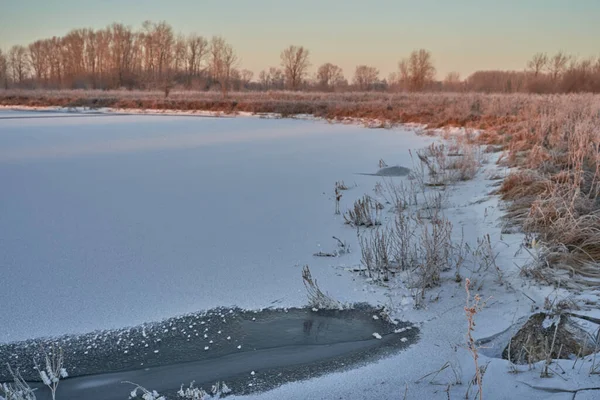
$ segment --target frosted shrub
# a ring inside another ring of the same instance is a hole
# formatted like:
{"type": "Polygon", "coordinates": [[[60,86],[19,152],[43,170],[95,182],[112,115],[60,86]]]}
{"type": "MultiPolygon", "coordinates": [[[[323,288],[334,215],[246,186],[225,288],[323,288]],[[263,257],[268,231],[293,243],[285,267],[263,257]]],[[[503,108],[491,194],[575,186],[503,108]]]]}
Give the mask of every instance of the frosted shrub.
{"type": "Polygon", "coordinates": [[[425,186],[443,187],[458,181],[465,181],[473,179],[485,162],[485,156],[479,145],[468,143],[465,138],[460,140],[456,139],[456,143],[448,147],[442,144],[432,144],[425,149],[416,152],[420,164],[417,168],[413,169],[413,177],[415,177],[425,186]]]}
{"type": "Polygon", "coordinates": [[[377,225],[381,225],[380,217],[380,213],[383,208],[383,205],[366,194],[364,197],[355,201],[353,208],[344,213],[344,219],[347,224],[357,227],[363,226],[366,227],[372,227],[377,225]]]}
{"type": "Polygon", "coordinates": [[[197,400],[202,400],[209,399],[210,395],[206,391],[201,388],[195,387],[193,381],[189,386],[189,387],[184,389],[183,384],[178,392],[177,391],[178,398],[184,399],[197,400]]]}
{"type": "Polygon", "coordinates": [[[0,399],[11,400],[36,400],[36,397],[34,391],[24,380],[21,375],[19,371],[13,371],[9,365],[8,369],[13,378],[14,383],[5,383],[0,385],[0,395],[1,393],[0,399]]]}
{"type": "Polygon", "coordinates": [[[392,263],[392,247],[393,233],[385,229],[378,229],[370,233],[366,238],[364,235],[360,237],[361,255],[361,261],[366,268],[369,278],[382,282],[386,282],[390,280],[390,275],[397,265],[392,263]]]}
{"type": "Polygon", "coordinates": [[[436,213],[435,217],[428,221],[419,218],[417,221],[420,227],[421,233],[419,240],[422,255],[417,262],[418,276],[418,282],[417,284],[421,291],[421,298],[424,298],[425,289],[440,285],[441,272],[450,269],[454,244],[451,239],[452,229],[452,223],[445,217],[436,213]]]}
{"type": "Polygon", "coordinates": [[[125,383],[130,384],[136,387],[130,392],[129,399],[156,400],[166,400],[166,397],[162,396],[155,390],[151,391],[139,385],[128,381],[127,381],[121,383],[125,383]]]}
{"type": "Polygon", "coordinates": [[[51,391],[52,399],[56,400],[56,393],[60,380],[63,379],[68,378],[68,374],[66,370],[63,366],[63,361],[64,361],[62,349],[52,349],[51,354],[45,353],[44,357],[45,364],[43,368],[35,361],[35,368],[38,372],[41,380],[51,391]]]}
{"type": "Polygon", "coordinates": [[[302,276],[305,288],[306,288],[310,306],[314,308],[321,309],[343,309],[344,305],[337,301],[333,299],[321,290],[317,283],[317,279],[313,279],[312,275],[308,266],[307,265],[303,267],[302,276]]]}
{"type": "Polygon", "coordinates": [[[124,383],[130,383],[136,386],[130,393],[129,399],[135,399],[140,398],[143,400],[166,400],[167,397],[161,396],[156,390],[150,391],[139,385],[129,382],[124,383]],[[138,397],[138,393],[139,391],[142,397],[138,397]]]}
{"type": "MultiPolygon", "coordinates": [[[[195,386],[194,380],[186,389],[182,384],[177,394],[177,398],[187,400],[203,400],[218,399],[223,396],[231,393],[231,389],[223,382],[218,382],[212,386],[210,395],[202,388],[195,386]]],[[[151,400],[167,400],[167,398],[154,390],[151,391],[139,385],[132,382],[122,382],[136,386],[131,392],[129,398],[130,400],[134,399],[151,400]]]]}
{"type": "Polygon", "coordinates": [[[203,389],[195,386],[195,382],[191,382],[188,388],[186,388],[182,385],[180,389],[177,393],[179,399],[192,400],[206,400],[215,398],[219,398],[224,395],[231,393],[231,389],[223,382],[218,382],[213,385],[211,389],[211,394],[209,394],[203,389]]]}

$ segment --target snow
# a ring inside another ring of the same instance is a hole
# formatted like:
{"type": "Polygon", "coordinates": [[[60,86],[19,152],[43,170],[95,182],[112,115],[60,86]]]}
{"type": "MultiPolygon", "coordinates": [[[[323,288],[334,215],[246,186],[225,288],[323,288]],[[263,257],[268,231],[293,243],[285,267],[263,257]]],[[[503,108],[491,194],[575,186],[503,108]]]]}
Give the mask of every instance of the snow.
{"type": "MultiPolygon", "coordinates": [[[[357,263],[359,252],[330,261],[312,256],[319,247],[335,249],[334,235],[345,241],[355,240],[355,231],[343,224],[341,217],[334,215],[333,189],[335,181],[355,182],[370,191],[375,182],[374,178],[355,174],[376,171],[379,158],[410,167],[408,149],[421,147],[430,140],[410,133],[284,119],[266,120],[255,118],[198,118],[171,116],[102,116],[0,120],[0,186],[5,194],[0,200],[0,254],[4,290],[0,292],[3,320],[11,320],[10,329],[0,330],[0,342],[128,326],[219,306],[253,308],[303,306],[307,301],[300,268],[308,263],[321,286],[338,300],[378,302],[353,275],[329,267],[333,264],[357,263]]],[[[354,189],[344,192],[343,209],[364,192],[354,189]]]]}
{"type": "Polygon", "coordinates": [[[575,400],[595,400],[599,398],[600,398],[600,389],[597,388],[596,390],[588,390],[578,391],[575,397],[575,400]]]}
{"type": "Polygon", "coordinates": [[[560,316],[557,315],[553,316],[548,315],[544,320],[542,323],[542,327],[545,329],[547,329],[554,325],[555,327],[560,321],[560,316]]]}
{"type": "MultiPolygon", "coordinates": [[[[398,354],[358,368],[284,385],[272,391],[244,397],[251,399],[289,399],[390,398],[427,399],[464,398],[474,374],[473,360],[466,346],[465,283],[446,279],[441,287],[428,290],[424,309],[415,309],[412,291],[399,281],[392,281],[388,289],[361,277],[360,253],[355,230],[343,224],[343,217],[334,214],[334,183],[342,180],[352,188],[342,192],[341,211],[372,190],[379,178],[360,174],[377,172],[380,158],[390,165],[412,167],[409,151],[425,147],[437,138],[418,136],[410,130],[414,127],[385,130],[305,120],[247,118],[196,118],[174,115],[106,115],[57,118],[1,119],[8,111],[0,111],[0,186],[7,195],[0,197],[0,264],[3,282],[1,319],[12,323],[0,333],[0,342],[126,326],[220,306],[237,306],[248,309],[301,306],[308,304],[300,272],[306,263],[319,284],[333,299],[346,303],[365,301],[386,306],[393,319],[412,321],[420,330],[420,341],[398,354]],[[335,257],[312,257],[317,251],[334,252],[337,244],[332,235],[349,244],[352,252],[335,257]]],[[[523,235],[502,233],[502,208],[487,177],[508,172],[495,165],[495,154],[473,180],[453,185],[445,211],[454,227],[454,235],[475,247],[479,239],[489,234],[499,269],[460,271],[474,282],[472,291],[486,300],[484,309],[476,315],[475,340],[514,331],[516,322],[543,307],[546,298],[593,304],[598,301],[598,292],[573,293],[540,285],[520,275],[520,267],[530,260],[529,253],[521,250],[523,235]]],[[[597,387],[597,377],[588,375],[590,360],[578,375],[572,361],[561,362],[567,377],[540,378],[541,364],[514,375],[508,362],[488,355],[501,353],[502,348],[482,349],[478,365],[488,365],[484,378],[484,399],[556,399],[589,398],[591,391],[576,392],[597,387]]],[[[394,218],[386,209],[381,216],[384,224],[394,218]]],[[[598,315],[582,309],[580,315],[598,315]]]]}
{"type": "MultiPolygon", "coordinates": [[[[284,385],[270,392],[251,396],[251,399],[292,399],[315,398],[324,399],[357,398],[377,399],[381,398],[434,399],[464,398],[474,374],[474,364],[465,341],[466,331],[464,282],[445,281],[442,287],[431,289],[424,309],[414,310],[411,292],[399,282],[389,290],[378,288],[373,291],[375,295],[383,291],[388,298],[387,306],[393,318],[413,321],[419,324],[421,335],[420,341],[401,353],[357,369],[331,374],[304,382],[296,382],[284,385]],[[438,375],[434,372],[444,368],[438,375]]],[[[495,165],[498,155],[492,155],[473,181],[455,184],[444,213],[453,222],[455,239],[464,234],[464,241],[473,245],[477,239],[489,234],[501,276],[492,267],[482,272],[463,270],[462,275],[477,283],[475,292],[486,300],[485,308],[476,315],[476,326],[473,335],[476,340],[494,336],[505,331],[516,333],[518,321],[543,307],[545,299],[559,299],[568,297],[581,305],[592,298],[597,302],[599,296],[588,293],[575,294],[541,285],[520,275],[520,267],[530,261],[530,255],[520,248],[523,241],[522,234],[502,234],[503,209],[497,197],[488,195],[493,190],[487,177],[508,172],[495,165]]],[[[495,399],[572,399],[575,391],[597,385],[597,378],[586,373],[569,372],[570,385],[565,384],[562,376],[555,375],[549,378],[539,378],[542,365],[538,363],[530,372],[525,365],[520,374],[513,374],[508,361],[484,356],[483,350],[499,354],[502,348],[480,350],[479,365],[487,365],[484,381],[484,398],[495,399]]],[[[563,369],[572,369],[573,361],[561,362],[563,369]]],[[[476,387],[472,387],[469,398],[475,398],[476,387]]],[[[589,370],[590,358],[585,364],[589,370]]]]}

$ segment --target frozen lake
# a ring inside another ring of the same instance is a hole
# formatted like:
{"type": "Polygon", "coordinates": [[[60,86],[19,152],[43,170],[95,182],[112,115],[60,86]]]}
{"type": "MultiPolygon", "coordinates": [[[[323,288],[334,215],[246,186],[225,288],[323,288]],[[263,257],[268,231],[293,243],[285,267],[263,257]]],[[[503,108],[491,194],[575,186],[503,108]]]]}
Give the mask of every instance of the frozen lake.
{"type": "Polygon", "coordinates": [[[357,233],[334,214],[333,188],[336,180],[360,186],[343,193],[342,209],[347,209],[354,199],[370,192],[379,178],[362,174],[376,173],[382,157],[389,165],[412,166],[408,150],[423,147],[429,140],[412,133],[309,121],[175,116],[124,116],[120,115],[44,117],[57,114],[0,110],[0,250],[2,342],[133,325],[220,306],[250,308],[302,306],[307,303],[300,268],[307,263],[321,286],[339,301],[373,301],[373,295],[365,291],[365,284],[338,267],[360,264],[360,250],[336,259],[315,258],[312,253],[336,249],[332,234],[355,244],[357,233]]]}

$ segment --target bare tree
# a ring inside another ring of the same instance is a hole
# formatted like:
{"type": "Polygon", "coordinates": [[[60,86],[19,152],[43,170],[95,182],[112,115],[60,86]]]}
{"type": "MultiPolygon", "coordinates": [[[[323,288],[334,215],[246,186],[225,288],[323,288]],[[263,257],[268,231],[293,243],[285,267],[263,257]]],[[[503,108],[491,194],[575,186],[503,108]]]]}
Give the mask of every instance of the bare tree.
{"type": "Polygon", "coordinates": [[[259,73],[259,82],[263,90],[270,90],[275,89],[282,90],[284,87],[284,74],[282,70],[278,68],[274,67],[270,67],[268,70],[264,70],[259,73]]]}
{"type": "Polygon", "coordinates": [[[187,40],[187,63],[188,85],[191,85],[191,80],[195,77],[199,76],[202,69],[202,64],[208,52],[208,41],[204,38],[196,34],[191,34],[187,40]]]}
{"type": "Polygon", "coordinates": [[[4,88],[8,90],[8,64],[6,56],[3,53],[1,49],[0,50],[0,81],[4,88]]]}
{"type": "Polygon", "coordinates": [[[187,40],[183,35],[179,34],[176,38],[174,43],[173,54],[173,62],[172,67],[173,71],[176,76],[183,73],[187,70],[187,40]]]}
{"type": "Polygon", "coordinates": [[[407,72],[409,79],[410,89],[417,91],[421,90],[430,82],[434,79],[436,72],[430,52],[424,49],[419,49],[412,52],[405,65],[406,65],[407,72]]]}
{"type": "Polygon", "coordinates": [[[282,70],[278,68],[274,67],[270,67],[268,70],[264,70],[259,73],[259,82],[263,90],[282,89],[284,88],[284,74],[282,70]]]}
{"type": "Polygon", "coordinates": [[[84,54],[84,68],[88,77],[90,78],[92,88],[96,90],[98,83],[98,58],[97,39],[97,35],[95,31],[91,29],[85,29],[84,32],[85,49],[84,54]]]}
{"type": "Polygon", "coordinates": [[[109,50],[110,62],[111,68],[113,72],[113,78],[117,86],[117,87],[130,86],[132,60],[134,40],[134,34],[130,28],[122,24],[113,23],[110,27],[109,31],[110,31],[111,38],[109,50]]]}
{"type": "Polygon", "coordinates": [[[62,82],[64,69],[64,61],[62,55],[62,39],[57,37],[53,37],[45,41],[46,53],[48,56],[48,60],[50,67],[50,82],[51,80],[56,87],[60,86],[62,82]]]}
{"type": "Polygon", "coordinates": [[[561,51],[550,58],[547,63],[547,68],[553,81],[556,82],[560,76],[564,73],[567,67],[570,57],[565,54],[561,51]]]}
{"type": "Polygon", "coordinates": [[[286,80],[289,87],[293,90],[298,90],[307,72],[309,65],[309,51],[303,47],[292,45],[282,51],[280,56],[281,60],[281,64],[284,70],[286,80]]]}
{"type": "Polygon", "coordinates": [[[239,72],[241,88],[245,90],[252,79],[254,75],[255,74],[251,71],[246,69],[243,69],[239,72]]]}
{"type": "Polygon", "coordinates": [[[391,91],[397,91],[401,89],[401,84],[398,72],[391,72],[388,76],[387,80],[388,84],[388,89],[391,91]]]}
{"type": "Polygon", "coordinates": [[[168,85],[170,87],[173,73],[173,64],[175,56],[175,39],[172,27],[164,21],[158,23],[154,23],[150,21],[145,21],[142,26],[143,30],[139,34],[139,40],[143,47],[142,56],[146,79],[150,82],[156,83],[165,89],[166,94],[168,85]]]}
{"type": "Polygon", "coordinates": [[[454,72],[449,72],[446,76],[443,82],[444,89],[446,90],[457,91],[461,89],[461,84],[462,84],[459,73],[452,71],[454,72]]]}
{"type": "Polygon", "coordinates": [[[401,60],[398,64],[398,71],[392,78],[396,78],[395,84],[403,89],[415,91],[421,90],[435,78],[436,70],[433,64],[431,53],[423,48],[418,50],[414,50],[408,57],[401,60]]]}
{"type": "Polygon", "coordinates": [[[408,84],[410,80],[410,74],[409,69],[408,60],[404,59],[398,63],[398,77],[399,81],[408,84]]]}
{"type": "Polygon", "coordinates": [[[545,68],[548,62],[548,58],[546,53],[535,53],[532,58],[527,64],[528,69],[532,71],[536,78],[545,68]]]}
{"type": "Polygon", "coordinates": [[[477,71],[470,75],[465,81],[466,88],[473,91],[490,93],[493,92],[508,93],[519,92],[525,90],[527,81],[527,73],[519,71],[503,71],[493,70],[491,71],[477,71]]]}
{"type": "Polygon", "coordinates": [[[28,45],[28,51],[29,61],[35,75],[35,78],[39,81],[47,81],[48,75],[47,77],[49,67],[48,63],[49,59],[48,55],[46,53],[46,47],[43,40],[38,40],[28,45]]]}
{"type": "Polygon", "coordinates": [[[8,62],[10,66],[12,74],[12,78],[14,82],[18,82],[20,85],[24,81],[27,76],[28,71],[28,67],[27,52],[26,48],[20,45],[15,45],[11,47],[9,53],[8,62]]]}
{"type": "Polygon", "coordinates": [[[262,70],[259,74],[258,80],[263,90],[269,90],[270,82],[270,77],[267,70],[262,70]]]}
{"type": "Polygon", "coordinates": [[[108,28],[96,32],[94,36],[94,56],[96,60],[97,76],[96,81],[97,79],[98,84],[105,88],[109,83],[109,78],[111,71],[109,56],[110,58],[110,50],[111,34],[108,28]]]}
{"type": "Polygon", "coordinates": [[[356,67],[354,75],[353,82],[361,91],[367,90],[371,90],[375,84],[378,80],[379,71],[377,68],[365,65],[360,65],[356,67]]]}
{"type": "Polygon", "coordinates": [[[444,83],[451,84],[455,84],[460,82],[460,75],[458,72],[452,71],[454,72],[449,72],[446,76],[444,80],[444,83]]]}
{"type": "Polygon", "coordinates": [[[408,66],[408,59],[402,59],[398,64],[398,68],[397,72],[393,72],[389,74],[388,81],[389,87],[393,90],[408,90],[410,86],[410,80],[408,66]]]}
{"type": "Polygon", "coordinates": [[[274,67],[270,67],[269,69],[269,73],[271,84],[274,89],[282,90],[284,89],[285,81],[285,75],[282,69],[274,67]]]}
{"type": "Polygon", "coordinates": [[[172,27],[164,21],[155,25],[153,34],[156,47],[156,54],[158,79],[159,81],[170,80],[170,76],[173,58],[173,50],[175,42],[172,27]]]}
{"type": "Polygon", "coordinates": [[[225,98],[227,95],[231,84],[232,70],[239,60],[231,45],[229,45],[221,36],[214,36],[211,41],[210,48],[210,67],[212,78],[217,81],[218,81],[223,95],[225,98]]]}
{"type": "Polygon", "coordinates": [[[325,63],[318,68],[317,75],[317,82],[320,89],[327,91],[332,90],[336,87],[340,85],[345,81],[342,69],[338,66],[331,63],[325,63]]]}

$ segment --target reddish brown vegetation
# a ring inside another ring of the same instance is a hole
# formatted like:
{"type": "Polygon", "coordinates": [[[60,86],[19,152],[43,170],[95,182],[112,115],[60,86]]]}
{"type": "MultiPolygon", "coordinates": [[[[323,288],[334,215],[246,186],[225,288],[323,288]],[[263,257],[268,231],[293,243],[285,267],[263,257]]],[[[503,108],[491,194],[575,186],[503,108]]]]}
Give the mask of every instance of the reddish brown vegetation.
{"type": "Polygon", "coordinates": [[[524,231],[537,237],[535,247],[540,263],[549,274],[544,274],[546,278],[561,279],[564,285],[583,284],[598,286],[600,274],[600,98],[592,95],[580,96],[563,96],[540,99],[536,112],[514,126],[508,144],[510,165],[523,167],[505,180],[500,191],[504,199],[511,201],[507,215],[514,222],[522,224],[524,231]],[[568,273],[561,276],[549,267],[560,268],[568,273]]]}
{"type": "Polygon", "coordinates": [[[88,107],[95,108],[104,107],[157,110],[216,111],[227,113],[241,112],[262,113],[276,113],[285,116],[304,114],[335,120],[355,118],[375,119],[392,123],[413,123],[426,124],[431,128],[454,126],[490,130],[486,135],[485,143],[492,144],[502,141],[496,132],[509,133],[516,123],[523,121],[538,104],[538,96],[522,95],[438,94],[428,93],[395,94],[358,92],[352,93],[264,92],[243,92],[231,93],[229,99],[223,99],[219,93],[209,92],[173,91],[166,99],[161,91],[86,91],[80,90],[44,91],[8,90],[0,92],[0,105],[11,106],[21,105],[30,106],[88,107]]]}

